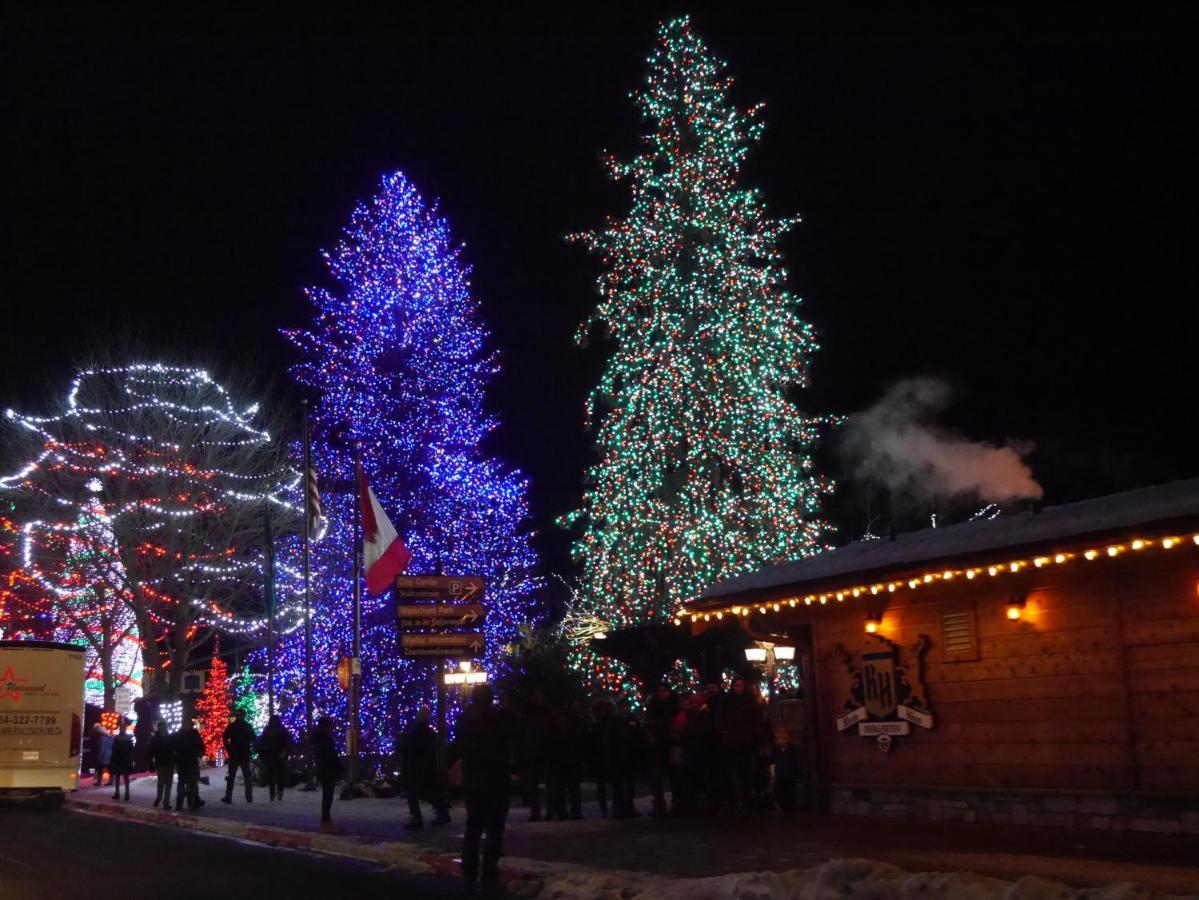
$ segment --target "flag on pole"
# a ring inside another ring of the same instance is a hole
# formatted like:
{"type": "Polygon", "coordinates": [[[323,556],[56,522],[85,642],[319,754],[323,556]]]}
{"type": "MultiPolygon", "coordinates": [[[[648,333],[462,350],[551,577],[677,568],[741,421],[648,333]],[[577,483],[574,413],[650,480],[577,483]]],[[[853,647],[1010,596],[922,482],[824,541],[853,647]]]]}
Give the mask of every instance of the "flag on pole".
{"type": "Polygon", "coordinates": [[[363,471],[359,468],[358,475],[362,520],[363,542],[363,563],[368,591],[372,594],[382,593],[394,583],[394,579],[406,569],[412,555],[399,538],[393,526],[369,485],[363,471]]]}
{"type": "Polygon", "coordinates": [[[309,539],[314,542],[320,542],[327,532],[328,520],[323,516],[317,471],[313,468],[309,467],[306,475],[305,484],[309,513],[309,539]]]}

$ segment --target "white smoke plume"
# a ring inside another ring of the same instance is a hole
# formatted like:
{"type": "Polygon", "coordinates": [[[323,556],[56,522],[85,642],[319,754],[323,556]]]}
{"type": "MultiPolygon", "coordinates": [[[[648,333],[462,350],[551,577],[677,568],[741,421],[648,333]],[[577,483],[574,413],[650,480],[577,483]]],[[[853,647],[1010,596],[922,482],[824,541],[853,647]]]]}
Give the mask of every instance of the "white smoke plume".
{"type": "Polygon", "coordinates": [[[1002,446],[972,441],[934,422],[948,406],[953,393],[949,383],[933,378],[910,378],[891,385],[877,404],[850,417],[843,433],[843,446],[856,476],[883,483],[895,494],[916,497],[957,497],[973,495],[987,503],[1040,498],[1043,492],[1023,458],[1033,449],[1032,444],[1009,442],[1002,446]]]}

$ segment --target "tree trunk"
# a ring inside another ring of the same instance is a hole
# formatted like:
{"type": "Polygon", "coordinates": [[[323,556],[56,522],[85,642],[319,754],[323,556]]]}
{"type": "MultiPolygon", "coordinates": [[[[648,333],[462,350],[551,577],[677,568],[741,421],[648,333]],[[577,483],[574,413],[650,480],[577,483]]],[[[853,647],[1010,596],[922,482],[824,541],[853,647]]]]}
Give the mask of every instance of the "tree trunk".
{"type": "Polygon", "coordinates": [[[105,640],[99,652],[99,660],[101,668],[103,687],[103,703],[105,711],[115,711],[115,686],[112,657],[114,648],[110,641],[105,640]]]}

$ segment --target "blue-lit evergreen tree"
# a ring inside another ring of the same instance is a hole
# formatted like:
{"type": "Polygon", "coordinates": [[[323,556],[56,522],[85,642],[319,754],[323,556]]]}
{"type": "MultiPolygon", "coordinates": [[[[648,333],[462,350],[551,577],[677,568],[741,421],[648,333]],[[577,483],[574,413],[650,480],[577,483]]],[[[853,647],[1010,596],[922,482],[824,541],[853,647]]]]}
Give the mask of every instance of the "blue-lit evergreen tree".
{"type": "MultiPolygon", "coordinates": [[[[327,536],[314,547],[314,673],[316,706],[345,724],[346,696],[335,682],[336,657],[350,652],[352,623],[353,442],[359,445],[365,473],[413,557],[410,573],[476,574],[487,578],[486,669],[494,675],[503,670],[505,645],[517,639],[518,627],[534,618],[535,555],[530,542],[526,479],[486,454],[482,443],[498,422],[484,411],[485,392],[499,366],[470,290],[469,273],[444,219],[399,172],[383,177],[378,194],[356,208],[340,243],[326,258],[335,286],[307,290],[315,314],[309,327],[283,332],[304,357],[291,373],[313,396],[313,459],[326,487],[322,502],[331,527],[327,536]]],[[[434,696],[429,663],[400,661],[389,596],[370,598],[364,590],[363,685],[363,747],[389,751],[398,726],[434,696]]],[[[286,667],[297,676],[302,672],[303,635],[297,631],[284,644],[286,667]]],[[[303,722],[302,702],[287,710],[293,726],[303,722]]]]}

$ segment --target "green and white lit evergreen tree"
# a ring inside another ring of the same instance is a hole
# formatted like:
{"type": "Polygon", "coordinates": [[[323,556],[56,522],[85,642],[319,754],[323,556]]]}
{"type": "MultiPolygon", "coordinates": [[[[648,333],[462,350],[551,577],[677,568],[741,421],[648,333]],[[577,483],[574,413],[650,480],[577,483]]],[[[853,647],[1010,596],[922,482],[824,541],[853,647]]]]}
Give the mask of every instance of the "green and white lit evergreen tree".
{"type": "Polygon", "coordinates": [[[582,567],[580,610],[616,628],[667,620],[711,583],[749,569],[818,552],[827,526],[819,517],[820,501],[832,484],[815,472],[810,454],[823,420],[802,413],[794,394],[806,385],[810,355],[818,348],[811,328],[797,316],[799,299],[787,292],[779,242],[797,220],[768,217],[760,191],[741,184],[741,164],[763,129],[760,106],[739,110],[729,98],[732,79],[683,17],[662,25],[644,87],[633,95],[650,130],[639,153],[627,161],[608,158],[612,178],[630,186],[633,204],[625,218],[608,218],[600,229],[575,236],[602,259],[599,306],[577,335],[581,345],[592,326],[601,326],[616,348],[587,404],[587,423],[595,428],[599,461],[589,471],[581,508],[565,518],[583,530],[573,549],[582,567]]]}

